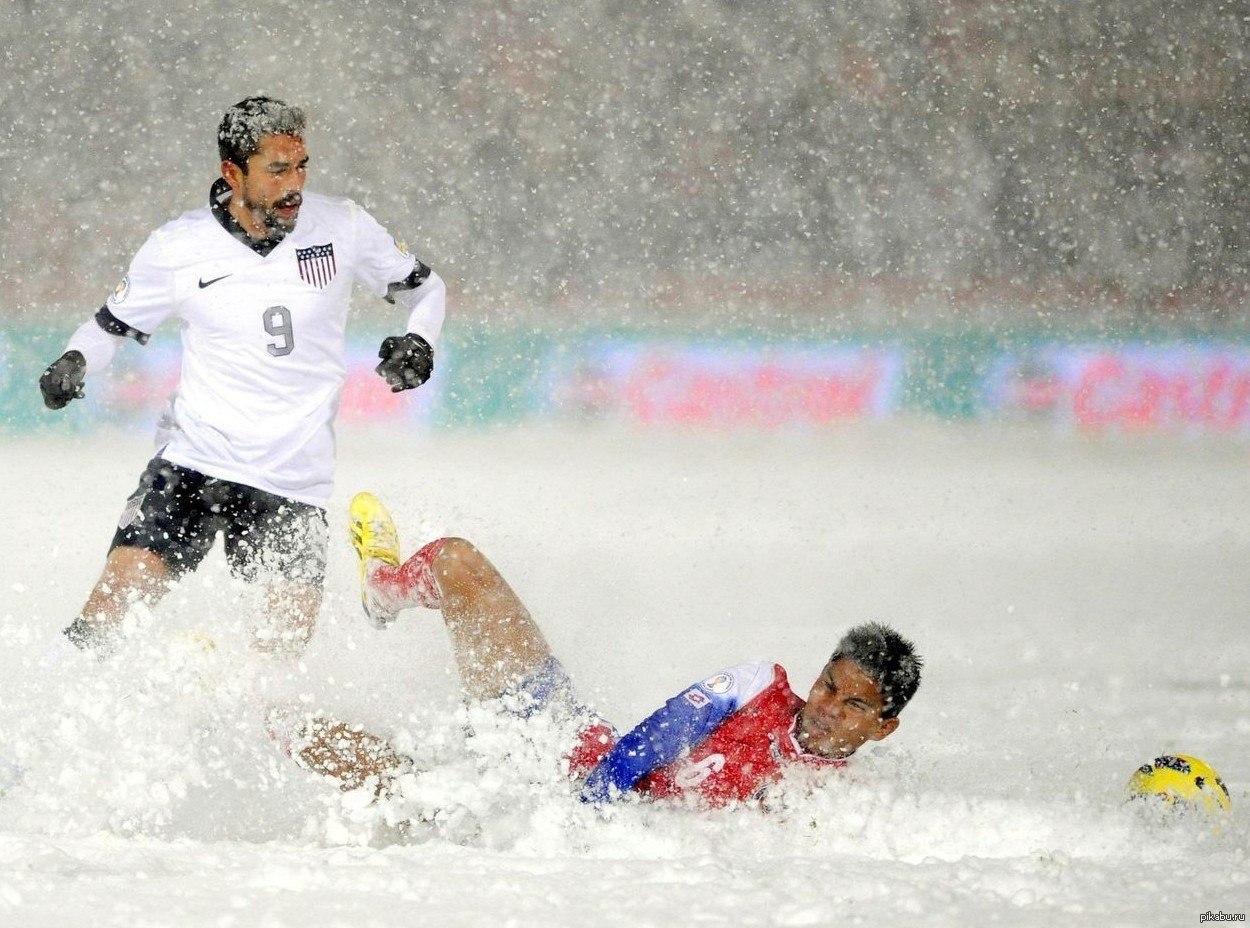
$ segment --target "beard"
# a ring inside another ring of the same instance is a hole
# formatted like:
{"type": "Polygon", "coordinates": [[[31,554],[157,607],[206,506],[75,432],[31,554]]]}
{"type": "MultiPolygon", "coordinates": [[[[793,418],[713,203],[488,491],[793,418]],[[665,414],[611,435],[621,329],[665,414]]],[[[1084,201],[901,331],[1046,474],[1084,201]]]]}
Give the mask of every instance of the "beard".
{"type": "Polygon", "coordinates": [[[302,194],[297,192],[285,196],[270,203],[255,201],[244,192],[241,205],[250,211],[254,217],[260,221],[266,230],[270,239],[279,239],[294,230],[298,219],[298,211],[288,217],[278,213],[278,208],[293,207],[298,208],[302,203],[302,194]]]}

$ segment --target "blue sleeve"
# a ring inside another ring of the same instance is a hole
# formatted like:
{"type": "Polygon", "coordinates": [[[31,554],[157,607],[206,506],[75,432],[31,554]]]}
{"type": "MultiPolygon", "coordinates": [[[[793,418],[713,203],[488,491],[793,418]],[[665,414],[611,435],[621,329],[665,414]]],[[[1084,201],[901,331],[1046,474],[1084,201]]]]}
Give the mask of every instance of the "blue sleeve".
{"type": "Polygon", "coordinates": [[[718,695],[701,684],[696,684],[671,699],[623,736],[587,777],[581,793],[581,801],[595,803],[612,801],[631,789],[638,781],[653,771],[677,760],[700,743],[738,708],[737,693],[718,695]]]}

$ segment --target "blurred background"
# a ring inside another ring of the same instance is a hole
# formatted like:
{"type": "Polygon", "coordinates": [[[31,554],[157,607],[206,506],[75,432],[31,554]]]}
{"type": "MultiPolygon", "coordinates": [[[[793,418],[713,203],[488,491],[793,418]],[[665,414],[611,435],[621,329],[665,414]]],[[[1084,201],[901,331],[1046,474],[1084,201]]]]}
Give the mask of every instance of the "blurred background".
{"type": "MultiPolygon", "coordinates": [[[[4,80],[0,85],[0,248],[3,421],[24,430],[48,418],[32,404],[31,377],[58,353],[66,333],[104,300],[149,232],[168,218],[201,205],[217,172],[214,131],[224,107],[254,92],[284,97],[310,112],[311,190],[355,197],[450,283],[448,332],[435,385],[401,410],[416,423],[476,423],[554,414],[648,421],[778,424],[922,413],[948,418],[1020,416],[1078,426],[1245,432],[1250,422],[1250,358],[1246,308],[1250,289],[1250,45],[1244,9],[1216,0],[1004,3],[964,0],[587,2],[256,0],[250,3],[108,0],[88,7],[16,0],[0,10],[4,80]]],[[[172,329],[143,352],[133,349],[73,421],[147,413],[177,375],[172,329]]],[[[362,299],[344,414],[347,421],[396,416],[397,408],[367,377],[376,337],[400,324],[382,303],[362,299]]]]}
{"type": "MultiPolygon", "coordinates": [[[[431,382],[397,397],[373,374],[379,340],[404,324],[398,309],[360,292],[352,313],[326,606],[298,682],[338,711],[389,732],[456,689],[441,627],[414,620],[380,637],[360,623],[357,564],[342,525],[350,494],[368,487],[392,505],[406,546],[447,532],[475,539],[531,603],[582,692],[613,721],[631,723],[696,676],[754,656],[780,660],[803,692],[847,623],[880,618],[913,635],[927,659],[926,683],[898,738],[873,748],[850,791],[831,791],[812,845],[804,816],[761,843],[740,825],[671,823],[633,839],[606,830],[590,856],[659,858],[656,868],[534,869],[503,887],[520,899],[538,871],[553,875],[562,912],[615,911],[622,924],[668,924],[673,910],[782,913],[792,924],[924,912],[936,924],[1146,924],[1235,905],[1248,846],[1244,816],[1217,853],[1116,824],[1124,784],[1136,766],[1161,753],[1196,753],[1221,771],[1240,810],[1250,799],[1250,639],[1245,634],[1250,562],[1250,17],[1228,0],[670,0],[97,0],[93,4],[11,0],[0,6],[0,469],[5,488],[0,591],[0,728],[48,772],[14,820],[23,828],[94,835],[102,810],[174,816],[166,835],[239,841],[289,836],[318,804],[316,789],[277,769],[260,726],[218,738],[158,675],[177,658],[109,670],[123,712],[28,656],[45,645],[52,653],[98,571],[116,514],[142,466],[157,410],[178,380],[179,337],[172,321],[88,383],[86,399],[56,413],[44,410],[35,381],[73,329],[103,304],[152,228],[204,203],[218,169],[214,132],[226,106],[260,92],[307,108],[311,191],[354,197],[449,282],[449,311],[431,382]],[[708,845],[732,849],[695,897],[670,860],[706,860],[708,845]],[[176,776],[193,785],[189,801],[148,799],[176,776]],[[812,878],[774,864],[816,846],[812,878]],[[678,895],[638,894],[639,876],[678,895]],[[58,719],[86,719],[75,739],[58,719]],[[208,732],[187,755],[188,730],[208,732]]],[[[224,668],[241,662],[250,602],[218,555],[163,602],[152,637],[209,634],[224,668]]],[[[410,883],[395,883],[389,854],[372,897],[353,856],[349,899],[384,921],[404,885],[424,907],[427,883],[473,900],[507,856],[431,855],[425,845],[410,883]]],[[[82,873],[40,844],[11,880],[30,900],[81,896],[82,873]]],[[[108,879],[101,911],[133,925],[132,879],[108,879]]],[[[572,858],[585,853],[536,823],[515,846],[572,858]]],[[[177,859],[150,858],[144,873],[201,873],[175,844],[177,859]]],[[[168,921],[170,882],[154,879],[152,923],[168,921]]],[[[247,725],[231,683],[204,692],[247,725]]],[[[270,880],[292,897],[286,862],[270,880]]]]}

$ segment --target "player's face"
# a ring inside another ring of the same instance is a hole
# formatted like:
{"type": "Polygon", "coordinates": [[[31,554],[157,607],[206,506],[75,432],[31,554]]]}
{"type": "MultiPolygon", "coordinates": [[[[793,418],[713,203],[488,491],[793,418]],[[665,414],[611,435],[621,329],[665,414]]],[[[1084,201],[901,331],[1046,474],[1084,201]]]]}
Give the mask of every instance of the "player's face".
{"type": "Polygon", "coordinates": [[[257,237],[286,234],[295,228],[302,202],[302,192],[306,179],[308,157],[302,137],[282,134],[262,136],[259,149],[248,158],[246,173],[230,163],[223,164],[223,175],[231,185],[237,205],[232,211],[247,231],[257,237]]]}
{"type": "Polygon", "coordinates": [[[851,755],[868,740],[881,740],[896,729],[898,718],[882,719],[884,701],[880,686],[851,659],[843,658],[827,664],[812,688],[805,706],[799,712],[796,725],[797,736],[803,747],[810,752],[833,758],[843,758],[851,755]]]}

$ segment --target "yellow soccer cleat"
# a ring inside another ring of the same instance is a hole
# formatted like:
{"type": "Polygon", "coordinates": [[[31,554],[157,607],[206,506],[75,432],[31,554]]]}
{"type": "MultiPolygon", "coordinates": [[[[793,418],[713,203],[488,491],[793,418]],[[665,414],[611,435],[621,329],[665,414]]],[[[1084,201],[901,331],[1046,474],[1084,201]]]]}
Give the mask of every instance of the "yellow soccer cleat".
{"type": "Polygon", "coordinates": [[[349,520],[351,539],[358,556],[360,575],[362,606],[369,619],[379,628],[384,628],[394,621],[397,613],[386,605],[379,594],[371,588],[369,580],[370,571],[379,563],[394,566],[399,566],[399,539],[393,520],[386,508],[371,492],[361,492],[354,496],[349,507],[349,520]]]}

